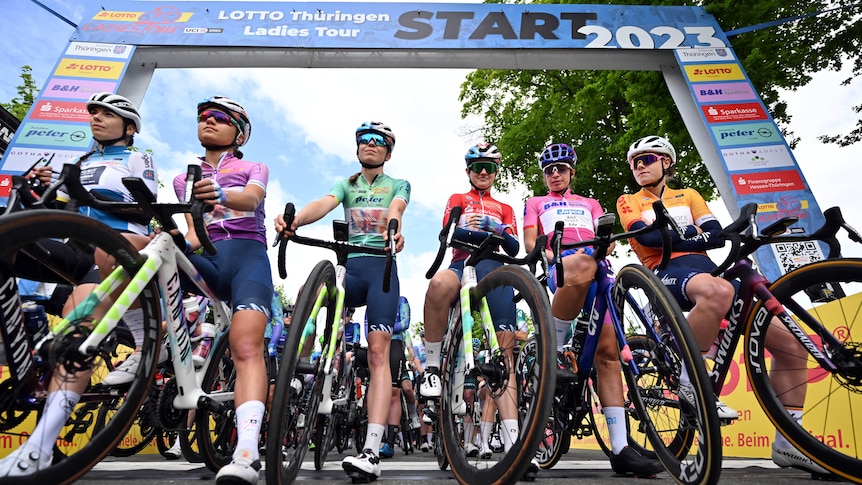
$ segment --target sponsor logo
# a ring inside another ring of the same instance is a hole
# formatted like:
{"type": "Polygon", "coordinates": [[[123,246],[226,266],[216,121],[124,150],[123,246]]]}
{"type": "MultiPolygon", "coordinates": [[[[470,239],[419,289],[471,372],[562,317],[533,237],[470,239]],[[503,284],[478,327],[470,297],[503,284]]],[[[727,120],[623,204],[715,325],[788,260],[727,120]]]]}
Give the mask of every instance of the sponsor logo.
{"type": "Polygon", "coordinates": [[[767,145],[757,147],[726,149],[722,149],[721,153],[728,171],[737,171],[783,167],[794,167],[795,163],[789,150],[785,145],[767,145]]]}
{"type": "Polygon", "coordinates": [[[78,42],[71,42],[64,55],[75,56],[85,56],[105,58],[124,59],[128,59],[133,51],[131,46],[119,44],[98,43],[78,42]]]}
{"type": "Polygon", "coordinates": [[[779,129],[772,122],[763,122],[761,123],[754,123],[712,126],[711,130],[718,145],[722,146],[754,144],[759,143],[777,142],[779,143],[784,141],[779,129]]]}
{"type": "Polygon", "coordinates": [[[16,142],[31,145],[36,145],[83,148],[88,147],[91,141],[91,133],[88,125],[82,124],[64,124],[33,122],[27,122],[19,129],[16,142]]]}
{"type": "Polygon", "coordinates": [[[60,62],[54,74],[60,76],[111,79],[119,79],[125,66],[125,62],[115,61],[98,61],[85,59],[63,58],[60,62]]]}
{"type": "Polygon", "coordinates": [[[690,82],[721,81],[740,80],[744,80],[745,76],[739,64],[735,63],[722,63],[718,64],[710,64],[688,65],[683,66],[685,72],[690,82]]]}
{"type": "Polygon", "coordinates": [[[738,103],[722,105],[717,105],[713,104],[700,106],[708,123],[738,122],[769,119],[767,114],[760,103],[752,102],[747,103],[738,103]]]}
{"type": "Polygon", "coordinates": [[[181,12],[178,8],[171,6],[160,6],[149,12],[136,12],[114,11],[103,10],[96,14],[92,19],[98,21],[123,22],[146,23],[152,24],[159,23],[163,24],[187,22],[192,16],[193,12],[181,12]]]}
{"type": "Polygon", "coordinates": [[[693,49],[681,49],[674,51],[677,53],[679,61],[682,63],[712,61],[735,61],[736,59],[730,50],[726,48],[695,48],[693,49]]]}
{"type": "Polygon", "coordinates": [[[80,79],[73,79],[51,78],[41,94],[51,98],[61,98],[70,99],[87,100],[94,94],[102,92],[115,92],[117,86],[117,82],[105,81],[99,81],[80,79]]]}
{"type": "Polygon", "coordinates": [[[183,34],[197,34],[218,33],[223,33],[224,28],[218,28],[196,27],[188,27],[183,29],[183,34]]]}
{"type": "Polygon", "coordinates": [[[16,147],[7,151],[6,158],[2,167],[2,171],[8,173],[21,174],[38,162],[42,163],[46,163],[59,170],[63,164],[75,160],[85,154],[85,151],[62,150],[57,150],[41,148],[28,148],[16,147]]]}
{"type": "Polygon", "coordinates": [[[796,170],[785,170],[783,171],[778,171],[758,173],[736,174],[731,175],[732,182],[738,194],[743,195],[800,190],[805,190],[805,186],[800,173],[796,170]]]}
{"type": "Polygon", "coordinates": [[[90,117],[88,112],[84,103],[76,102],[49,100],[42,100],[37,103],[36,107],[30,115],[30,119],[57,121],[89,122],[90,117]]]}
{"type": "Polygon", "coordinates": [[[699,103],[716,103],[736,101],[740,101],[757,100],[758,98],[750,84],[746,82],[733,82],[731,83],[710,83],[696,84],[692,86],[693,93],[699,103]]]}

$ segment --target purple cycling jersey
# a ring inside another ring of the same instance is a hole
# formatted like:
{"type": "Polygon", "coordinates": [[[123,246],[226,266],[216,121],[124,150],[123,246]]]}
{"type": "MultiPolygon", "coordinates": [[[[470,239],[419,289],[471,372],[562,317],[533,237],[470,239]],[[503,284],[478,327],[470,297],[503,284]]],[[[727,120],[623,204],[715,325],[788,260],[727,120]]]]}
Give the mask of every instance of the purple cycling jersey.
{"type": "MultiPolygon", "coordinates": [[[[247,239],[259,241],[266,245],[264,202],[263,198],[254,211],[243,211],[231,209],[221,205],[216,205],[212,212],[205,213],[204,217],[209,237],[212,242],[229,239],[247,239]]],[[[220,159],[217,167],[213,167],[200,157],[203,177],[214,177],[224,191],[242,191],[246,186],[251,184],[260,186],[265,192],[268,181],[268,167],[262,163],[246,161],[235,157],[232,153],[225,152],[220,159]]],[[[180,200],[185,200],[185,174],[176,176],[173,182],[175,192],[180,200]]]]}

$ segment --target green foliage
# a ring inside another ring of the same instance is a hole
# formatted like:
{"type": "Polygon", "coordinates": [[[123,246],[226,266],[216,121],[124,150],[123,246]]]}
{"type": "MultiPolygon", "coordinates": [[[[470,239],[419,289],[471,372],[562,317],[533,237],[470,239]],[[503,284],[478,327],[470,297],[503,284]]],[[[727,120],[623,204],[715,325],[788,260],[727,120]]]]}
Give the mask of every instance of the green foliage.
{"type": "Polygon", "coordinates": [[[275,284],[274,288],[280,299],[283,307],[293,304],[293,300],[286,295],[285,288],[283,284],[275,284]]]}
{"type": "Polygon", "coordinates": [[[0,103],[8,111],[18,119],[22,120],[29,111],[39,93],[39,91],[33,79],[31,67],[26,65],[21,68],[21,72],[20,76],[23,84],[17,87],[18,96],[14,98],[8,103],[0,103]]]}
{"type": "MultiPolygon", "coordinates": [[[[681,185],[695,188],[709,200],[718,196],[715,186],[692,141],[659,72],[621,71],[519,71],[482,69],[469,74],[461,87],[462,116],[474,114],[483,117],[483,137],[498,146],[503,154],[503,170],[497,182],[504,191],[512,182],[524,182],[536,195],[547,192],[537,164],[538,154],[548,143],[570,143],[578,154],[577,174],[573,186],[575,192],[598,199],[606,210],[614,210],[617,196],[638,190],[624,159],[628,146],[643,135],[656,134],[668,137],[678,151],[677,177],[681,185]]],[[[841,6],[855,6],[735,36],[730,39],[733,48],[763,100],[793,147],[798,141],[788,127],[790,120],[786,104],[779,99],[778,89],[796,89],[808,83],[813,73],[826,69],[836,70],[852,59],[854,77],[862,71],[862,58],[859,54],[862,35],[862,23],[855,21],[862,9],[859,3],[846,0],[765,0],[757,2],[742,0],[668,1],[615,0],[612,4],[702,5],[714,16],[725,31],[841,6]]],[[[862,138],[861,121],[854,133],[825,140],[848,145],[862,138]]],[[[595,4],[600,2],[539,1],[533,3],[595,4]]]]}

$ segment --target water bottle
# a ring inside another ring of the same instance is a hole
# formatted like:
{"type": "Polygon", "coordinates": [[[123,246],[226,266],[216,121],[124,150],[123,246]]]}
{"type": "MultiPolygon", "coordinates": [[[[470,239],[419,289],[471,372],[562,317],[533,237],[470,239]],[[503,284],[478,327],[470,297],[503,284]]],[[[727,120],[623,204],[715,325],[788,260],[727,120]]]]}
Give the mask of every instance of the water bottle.
{"type": "Polygon", "coordinates": [[[22,303],[22,308],[28,333],[31,337],[33,342],[39,341],[42,337],[46,335],[48,331],[48,323],[47,314],[43,306],[31,301],[26,301],[22,303]]]}
{"type": "Polygon", "coordinates": [[[717,354],[719,347],[727,328],[729,322],[725,318],[721,322],[719,331],[717,336],[715,340],[704,356],[705,359],[714,360],[717,354]]]}
{"type": "Polygon", "coordinates": [[[210,323],[200,323],[199,326],[201,334],[199,341],[193,350],[193,361],[196,368],[199,368],[203,366],[211,349],[215,335],[215,325],[210,323]]]}

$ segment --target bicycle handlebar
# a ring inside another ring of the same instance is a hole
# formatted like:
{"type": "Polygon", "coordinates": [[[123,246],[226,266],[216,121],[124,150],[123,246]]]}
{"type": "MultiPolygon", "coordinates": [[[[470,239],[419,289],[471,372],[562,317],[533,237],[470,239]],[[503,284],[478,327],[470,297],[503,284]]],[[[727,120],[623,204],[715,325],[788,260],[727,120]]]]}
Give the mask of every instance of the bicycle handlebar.
{"type": "MultiPolygon", "coordinates": [[[[562,243],[564,225],[562,221],[557,221],[551,241],[551,248],[554,254],[554,261],[559,263],[561,254],[564,249],[571,249],[588,246],[596,246],[592,256],[598,261],[607,258],[607,251],[612,243],[620,239],[633,238],[656,230],[660,232],[662,240],[662,258],[657,268],[663,269],[667,266],[671,253],[671,237],[669,228],[673,228],[676,233],[683,237],[684,233],[677,223],[668,213],[661,200],[653,202],[653,207],[656,217],[652,224],[636,230],[613,234],[613,226],[616,218],[614,213],[606,213],[600,217],[596,231],[595,238],[574,243],[562,243]]],[[[564,281],[564,272],[562,264],[555,264],[558,285],[564,281]]]]}
{"type": "MultiPolygon", "coordinates": [[[[384,292],[388,293],[391,288],[391,269],[395,255],[395,248],[394,235],[397,231],[398,221],[393,219],[388,222],[387,232],[389,239],[387,246],[382,248],[350,243],[342,240],[331,241],[301,236],[294,234],[284,238],[284,230],[278,234],[273,246],[280,243],[278,259],[279,275],[282,279],[286,278],[286,248],[288,240],[299,244],[329,249],[335,252],[338,264],[343,265],[350,253],[359,253],[373,255],[382,255],[386,257],[384,278],[382,283],[384,292]]],[[[284,208],[285,227],[289,229],[293,223],[295,215],[295,205],[289,201],[284,208]]],[[[335,225],[341,221],[334,221],[335,225]]]]}
{"type": "Polygon", "coordinates": [[[547,236],[543,235],[538,238],[536,247],[523,258],[515,258],[495,251],[506,241],[503,236],[491,233],[479,244],[475,244],[453,238],[456,224],[462,212],[462,207],[454,207],[450,212],[449,218],[440,233],[438,238],[440,242],[438,252],[432,265],[426,273],[426,279],[432,278],[439,268],[445,254],[446,248],[450,247],[468,252],[470,255],[465,262],[465,266],[473,266],[483,259],[489,259],[506,264],[521,265],[527,265],[535,274],[537,263],[542,262],[545,271],[547,266],[544,256],[544,247],[547,242],[547,236]]]}
{"type": "Polygon", "coordinates": [[[809,234],[799,234],[804,231],[800,228],[789,227],[799,220],[795,217],[784,217],[766,227],[762,231],[758,231],[756,216],[758,206],[755,202],[742,206],[739,217],[721,231],[718,236],[731,241],[731,249],[727,257],[716,269],[710,273],[714,276],[720,276],[737,261],[749,256],[759,248],[768,244],[786,242],[798,242],[816,240],[826,243],[829,247],[828,259],[840,256],[840,243],[836,237],[839,230],[843,228],[847,231],[850,239],[855,242],[862,243],[862,235],[846,222],[839,207],[832,207],[823,212],[825,222],[820,228],[809,234]]]}
{"type": "MultiPolygon", "coordinates": [[[[211,254],[216,254],[216,249],[209,238],[203,219],[204,212],[211,211],[214,206],[209,206],[199,199],[193,199],[189,188],[202,177],[201,166],[192,164],[188,166],[187,181],[187,197],[191,201],[176,203],[156,203],[154,196],[139,177],[125,177],[121,180],[133,197],[133,202],[101,200],[97,198],[83,187],[80,180],[81,167],[75,164],[65,164],[58,180],[45,193],[53,195],[60,186],[64,186],[70,198],[82,205],[109,212],[134,216],[144,216],[148,219],[155,218],[162,226],[163,230],[168,231],[179,229],[171,216],[178,213],[190,213],[199,240],[206,251],[211,254]]],[[[182,235],[175,235],[174,240],[180,249],[185,249],[185,241],[182,235]]]]}

